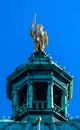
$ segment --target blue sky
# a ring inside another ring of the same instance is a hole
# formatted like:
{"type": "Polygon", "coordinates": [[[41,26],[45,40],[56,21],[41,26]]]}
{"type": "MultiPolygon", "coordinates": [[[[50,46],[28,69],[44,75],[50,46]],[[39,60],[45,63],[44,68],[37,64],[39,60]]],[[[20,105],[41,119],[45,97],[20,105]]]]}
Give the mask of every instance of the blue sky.
{"type": "Polygon", "coordinates": [[[24,63],[27,62],[28,57],[33,53],[33,41],[30,37],[30,25],[32,21],[35,12],[37,15],[37,24],[43,24],[44,28],[47,32],[49,41],[48,45],[45,50],[47,54],[50,54],[53,59],[53,61],[57,62],[59,66],[66,67],[65,71],[70,73],[74,78],[74,82],[73,97],[69,102],[68,112],[70,115],[70,117],[76,118],[76,116],[80,116],[80,59],[79,55],[80,49],[80,1],[78,0],[48,0],[28,0],[30,1],[24,0],[2,0],[4,1],[0,1],[0,62],[0,113],[0,118],[4,115],[7,117],[11,115],[11,103],[6,97],[6,77],[10,74],[15,70],[15,68],[24,63]]]}

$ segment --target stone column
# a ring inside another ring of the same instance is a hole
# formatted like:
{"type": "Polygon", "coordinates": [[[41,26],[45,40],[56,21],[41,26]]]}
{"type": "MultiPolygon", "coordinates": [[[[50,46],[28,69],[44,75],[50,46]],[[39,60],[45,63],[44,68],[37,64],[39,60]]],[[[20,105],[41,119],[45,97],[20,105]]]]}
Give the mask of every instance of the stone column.
{"type": "Polygon", "coordinates": [[[13,90],[12,95],[12,112],[14,117],[16,115],[18,110],[19,110],[19,100],[18,91],[17,90],[13,90]]]}
{"type": "Polygon", "coordinates": [[[32,82],[28,82],[28,86],[27,95],[27,106],[28,108],[32,108],[33,100],[33,89],[32,82]]]}
{"type": "Polygon", "coordinates": [[[68,106],[67,99],[67,91],[63,91],[62,93],[61,104],[61,108],[62,108],[64,112],[64,116],[67,117],[67,104],[68,106]]]}
{"type": "Polygon", "coordinates": [[[49,81],[48,85],[47,94],[47,108],[53,108],[53,83],[52,85],[49,81]]]}

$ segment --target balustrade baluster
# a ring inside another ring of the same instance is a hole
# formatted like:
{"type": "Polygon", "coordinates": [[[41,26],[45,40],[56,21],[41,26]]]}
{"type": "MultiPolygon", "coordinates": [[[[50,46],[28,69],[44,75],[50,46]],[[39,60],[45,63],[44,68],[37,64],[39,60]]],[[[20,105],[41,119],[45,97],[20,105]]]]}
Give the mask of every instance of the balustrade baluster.
{"type": "Polygon", "coordinates": [[[36,102],[36,109],[38,109],[39,104],[40,103],[36,102]]]}
{"type": "Polygon", "coordinates": [[[41,105],[42,109],[44,109],[44,102],[42,102],[41,105]]]}

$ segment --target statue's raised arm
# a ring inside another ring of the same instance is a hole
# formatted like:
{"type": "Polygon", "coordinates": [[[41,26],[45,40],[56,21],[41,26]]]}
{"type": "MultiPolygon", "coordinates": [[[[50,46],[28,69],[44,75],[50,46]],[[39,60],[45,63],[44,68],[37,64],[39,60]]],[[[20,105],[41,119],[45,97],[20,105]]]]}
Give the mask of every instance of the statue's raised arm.
{"type": "Polygon", "coordinates": [[[36,15],[34,15],[34,18],[31,25],[30,30],[30,34],[34,41],[34,51],[43,51],[45,47],[48,43],[47,31],[46,33],[46,31],[43,31],[43,26],[41,24],[37,25],[36,24],[36,15]]]}
{"type": "Polygon", "coordinates": [[[30,27],[30,34],[33,39],[34,35],[34,34],[37,30],[36,19],[36,15],[35,13],[34,18],[30,27]]]}

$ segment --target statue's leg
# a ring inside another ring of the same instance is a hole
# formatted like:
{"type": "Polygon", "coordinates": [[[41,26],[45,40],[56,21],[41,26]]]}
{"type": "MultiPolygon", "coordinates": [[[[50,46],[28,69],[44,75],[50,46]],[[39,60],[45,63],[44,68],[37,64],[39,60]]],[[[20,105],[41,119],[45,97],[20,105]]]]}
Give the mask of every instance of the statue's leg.
{"type": "Polygon", "coordinates": [[[34,45],[34,51],[37,51],[37,42],[35,40],[34,45]]]}
{"type": "Polygon", "coordinates": [[[35,41],[34,44],[34,51],[38,51],[38,47],[39,45],[38,41],[35,41]]]}
{"type": "Polygon", "coordinates": [[[44,48],[44,42],[42,38],[41,45],[41,49],[43,52],[44,48]]]}
{"type": "Polygon", "coordinates": [[[42,50],[44,50],[44,41],[42,45],[42,50]]]}
{"type": "Polygon", "coordinates": [[[37,51],[41,50],[39,48],[40,44],[38,40],[37,45],[37,51]]]}

